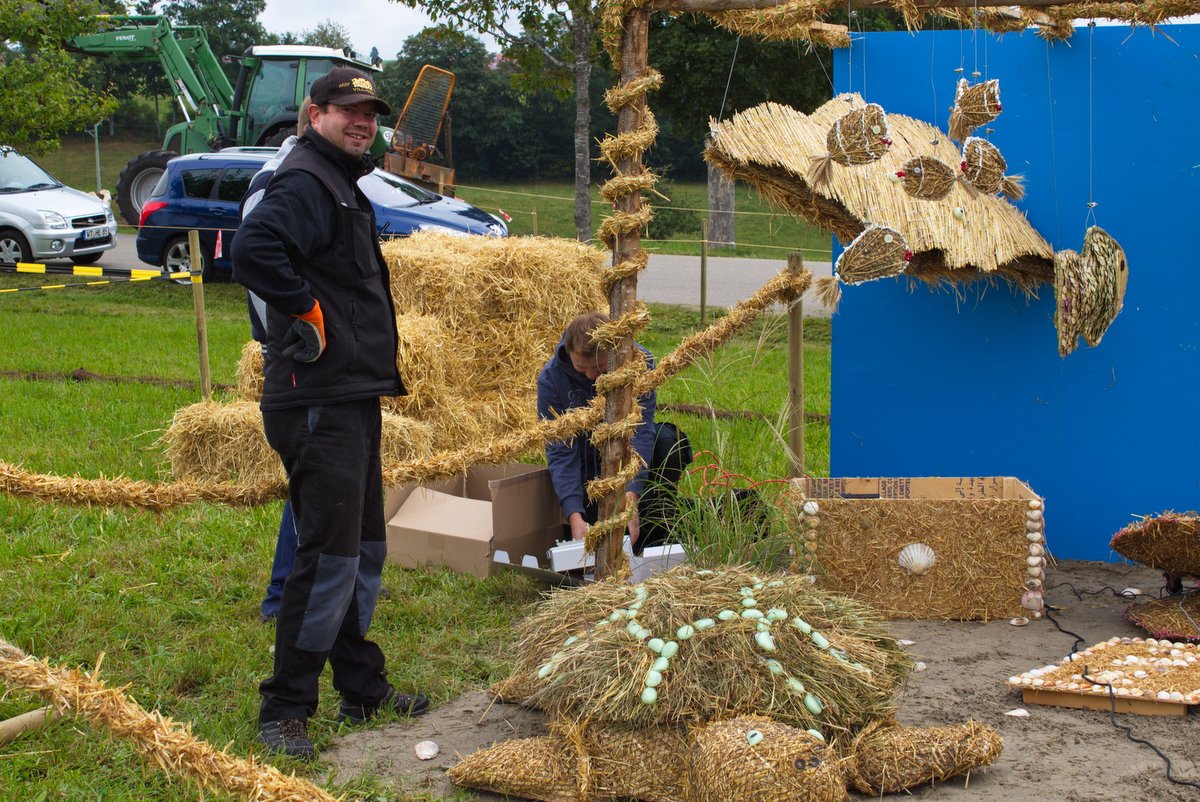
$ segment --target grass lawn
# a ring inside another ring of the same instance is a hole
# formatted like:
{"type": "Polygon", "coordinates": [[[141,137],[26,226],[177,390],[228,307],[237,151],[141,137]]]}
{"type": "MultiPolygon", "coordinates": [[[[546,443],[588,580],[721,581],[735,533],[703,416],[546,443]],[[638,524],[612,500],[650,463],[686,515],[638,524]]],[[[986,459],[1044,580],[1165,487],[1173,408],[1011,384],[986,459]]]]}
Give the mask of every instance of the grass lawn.
{"type": "MultiPolygon", "coordinates": [[[[103,656],[101,677],[147,707],[192,725],[196,735],[241,756],[255,752],[257,684],[270,670],[273,632],[255,619],[268,574],[280,504],[247,510],[200,504],[160,514],[38,503],[0,494],[0,637],[59,666],[93,669],[103,656]]],[[[198,400],[195,334],[190,287],[152,282],[0,295],[5,347],[0,350],[0,459],[39,472],[156,480],[168,478],[169,468],[157,440],[176,410],[198,400]],[[123,381],[71,381],[61,377],[80,368],[123,381]]],[[[540,590],[515,575],[481,580],[437,569],[404,570],[388,565],[383,576],[391,597],[380,602],[372,632],[388,656],[391,680],[403,690],[421,689],[437,704],[501,678],[509,668],[513,623],[538,597],[540,590]]],[[[704,404],[758,414],[752,419],[713,419],[691,414],[662,413],[689,433],[700,464],[718,460],[725,469],[759,480],[783,476],[788,462],[776,431],[787,398],[784,319],[770,315],[748,333],[660,389],[660,404],[704,404]]],[[[149,768],[126,743],[77,719],[34,732],[0,749],[0,787],[3,799],[184,802],[199,798],[194,786],[149,768]]],[[[242,289],[232,284],[204,284],[213,382],[230,384],[248,330],[242,289]]],[[[806,322],[806,408],[813,413],[829,413],[829,321],[806,322]]],[[[697,312],[654,305],[654,323],[642,340],[659,357],[699,326],[697,312]]],[[[336,792],[379,802],[400,798],[377,776],[344,785],[326,779],[322,768],[279,762],[282,768],[313,779],[336,792]]],[[[325,673],[320,712],[311,729],[319,748],[336,736],[336,696],[325,673]]],[[[814,423],[805,428],[809,471],[820,475],[828,471],[828,424],[814,423]]],[[[38,707],[35,696],[0,684],[0,720],[38,707]]],[[[50,277],[0,275],[0,288],[50,283],[50,277]]],[[[229,800],[225,795],[207,791],[205,800],[229,800]]]]}
{"type": "MultiPolygon", "coordinates": [[[[534,233],[566,237],[575,237],[573,188],[569,181],[525,183],[476,182],[460,174],[457,196],[494,214],[502,209],[511,216],[510,231],[517,235],[534,233]]],[[[828,261],[830,253],[830,235],[799,219],[776,213],[756,196],[754,191],[739,183],[736,188],[735,247],[710,247],[709,255],[784,259],[789,252],[801,251],[808,260],[828,261]]],[[[680,210],[689,227],[663,240],[644,240],[644,247],[651,252],[694,255],[700,254],[701,225],[708,194],[704,182],[673,182],[666,188],[667,199],[653,198],[646,201],[657,208],[669,207],[680,210]]],[[[96,187],[95,144],[90,139],[66,138],[58,151],[39,159],[39,163],[66,184],[88,191],[96,187]]],[[[101,139],[100,155],[103,186],[114,193],[120,172],[132,156],[161,146],[160,142],[101,139]]],[[[599,188],[610,174],[598,164],[593,175],[592,200],[593,232],[612,208],[600,198],[599,188]]]]}

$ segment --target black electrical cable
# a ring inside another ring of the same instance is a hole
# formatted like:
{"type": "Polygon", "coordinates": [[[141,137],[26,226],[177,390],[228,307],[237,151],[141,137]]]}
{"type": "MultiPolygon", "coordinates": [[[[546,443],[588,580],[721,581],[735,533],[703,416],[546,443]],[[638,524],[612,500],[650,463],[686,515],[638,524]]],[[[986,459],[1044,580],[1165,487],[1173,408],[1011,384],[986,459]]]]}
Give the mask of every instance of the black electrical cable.
{"type": "Polygon", "coordinates": [[[1172,763],[1169,757],[1150,741],[1134,735],[1130,726],[1118,722],[1116,718],[1115,692],[1111,683],[1105,682],[1100,682],[1088,675],[1088,667],[1084,665],[1081,675],[1083,679],[1095,685],[1102,685],[1107,688],[1110,705],[1108,716],[1111,724],[1125,734],[1128,739],[1135,743],[1149,747],[1166,763],[1166,777],[1172,783],[1179,785],[1200,789],[1200,783],[1192,781],[1176,779],[1172,772],[1172,763]]]}
{"type": "Polygon", "coordinates": [[[1044,617],[1053,623],[1056,628],[1061,632],[1075,639],[1069,654],[1073,655],[1078,651],[1078,647],[1085,642],[1084,638],[1076,633],[1065,629],[1051,613],[1059,611],[1059,609],[1050,605],[1045,605],[1043,613],[1044,617]]]}
{"type": "Polygon", "coordinates": [[[1107,592],[1112,593],[1115,597],[1127,599],[1135,598],[1137,594],[1127,593],[1108,586],[1103,587],[1097,590],[1089,591],[1080,591],[1071,582],[1061,582],[1045,588],[1046,592],[1064,586],[1070,588],[1077,599],[1081,599],[1087,596],[1097,596],[1107,592]]]}

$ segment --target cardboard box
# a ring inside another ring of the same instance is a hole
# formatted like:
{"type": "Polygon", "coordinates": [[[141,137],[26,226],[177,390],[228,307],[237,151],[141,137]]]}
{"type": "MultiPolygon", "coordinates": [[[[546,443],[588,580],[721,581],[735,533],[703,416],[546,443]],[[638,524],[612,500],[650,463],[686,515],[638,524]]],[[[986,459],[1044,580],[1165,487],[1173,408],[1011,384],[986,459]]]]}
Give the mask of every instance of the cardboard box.
{"type": "MultiPolygon", "coordinates": [[[[630,581],[637,584],[655,573],[686,562],[687,558],[683,547],[678,544],[668,544],[646,547],[641,555],[633,554],[627,535],[622,546],[630,562],[631,574],[630,581]]],[[[556,571],[585,570],[594,567],[595,557],[591,554],[585,556],[583,543],[579,541],[562,541],[550,548],[548,553],[550,569],[556,571]]]]}
{"type": "Polygon", "coordinates": [[[464,475],[422,485],[409,484],[389,490],[384,501],[387,524],[388,558],[402,566],[441,565],[483,578],[493,572],[492,556],[496,550],[506,551],[513,562],[520,564],[526,555],[534,555],[540,564],[561,533],[561,510],[544,466],[515,464],[473,467],[464,475]]]}

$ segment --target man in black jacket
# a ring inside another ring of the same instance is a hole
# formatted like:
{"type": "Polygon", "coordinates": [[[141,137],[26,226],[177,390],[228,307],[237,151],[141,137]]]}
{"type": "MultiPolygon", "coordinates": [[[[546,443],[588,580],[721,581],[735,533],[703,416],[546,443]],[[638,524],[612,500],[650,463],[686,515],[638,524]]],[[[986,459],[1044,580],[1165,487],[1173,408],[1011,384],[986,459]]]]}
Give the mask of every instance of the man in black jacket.
{"type": "Polygon", "coordinates": [[[311,84],[310,128],[279,167],[264,196],[241,225],[233,248],[234,278],[266,302],[268,323],[262,412],[267,440],[282,458],[300,539],[295,564],[286,581],[277,622],[273,675],[261,684],[260,735],[267,748],[306,760],[316,756],[305,725],[317,709],[319,676],[327,660],[342,698],[338,719],[359,723],[385,708],[412,715],[424,712],[429,703],[422,694],[400,694],[387,682],[382,651],[366,635],[377,599],[386,549],[380,457],[380,397],[405,392],[395,363],[397,340],[387,267],[380,252],[372,207],[355,182],[372,168],[365,155],[377,133],[376,113],[391,113],[368,77],[352,68],[336,68],[311,84]]]}

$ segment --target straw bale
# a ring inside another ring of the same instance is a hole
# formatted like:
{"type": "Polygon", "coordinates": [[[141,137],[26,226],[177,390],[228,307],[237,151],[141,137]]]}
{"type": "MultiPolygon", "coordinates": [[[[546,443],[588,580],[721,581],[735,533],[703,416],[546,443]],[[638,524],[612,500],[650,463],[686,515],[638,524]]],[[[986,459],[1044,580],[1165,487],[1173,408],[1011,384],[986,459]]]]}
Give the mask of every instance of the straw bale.
{"type": "Polygon", "coordinates": [[[243,401],[226,404],[204,401],[177,410],[161,440],[170,463],[173,476],[203,482],[237,482],[254,483],[286,480],[280,458],[267,442],[263,430],[261,411],[257,403],[243,401]]]}
{"type": "Polygon", "coordinates": [[[976,768],[994,763],[1002,751],[1004,741],[992,727],[973,721],[949,726],[913,728],[886,721],[864,729],[854,744],[848,776],[857,791],[873,796],[895,793],[928,783],[937,783],[976,768]]]}
{"type": "Polygon", "coordinates": [[[498,322],[519,323],[529,320],[558,334],[580,312],[608,307],[602,284],[606,252],[574,240],[542,237],[464,237],[423,231],[410,237],[391,240],[382,247],[391,273],[392,294],[398,314],[434,315],[456,336],[468,335],[475,339],[483,339],[498,322]]]}
{"type": "Polygon", "coordinates": [[[1155,638],[1167,638],[1173,641],[1187,641],[1200,643],[1200,587],[1158,599],[1133,605],[1126,610],[1125,617],[1131,622],[1145,630],[1155,638]]]}
{"type": "Polygon", "coordinates": [[[730,800],[771,800],[775,802],[840,802],[849,798],[842,772],[842,761],[820,741],[808,733],[762,717],[748,716],[710,724],[697,732],[688,764],[691,783],[690,802],[726,802],[730,800]]]}
{"type": "Polygon", "coordinates": [[[263,371],[264,361],[261,344],[255,340],[251,340],[244,344],[236,370],[236,392],[238,400],[256,402],[261,400],[264,381],[263,371]]]}
{"type": "Polygon", "coordinates": [[[525,701],[561,718],[627,723],[632,726],[698,722],[745,714],[762,714],[803,729],[816,728],[832,740],[846,736],[856,724],[888,714],[896,707],[900,681],[911,663],[866,605],[815,589],[806,577],[794,575],[755,576],[747,570],[732,568],[714,572],[679,568],[653,576],[636,587],[613,580],[549,596],[519,627],[521,639],[515,676],[533,677],[512,685],[535,688],[525,701]],[[658,658],[654,638],[677,644],[650,703],[644,701],[650,671],[658,658]],[[753,610],[786,612],[780,620],[742,616],[751,607],[746,594],[752,594],[753,610]],[[818,635],[814,638],[792,621],[797,616],[818,635]],[[687,639],[677,633],[684,625],[697,630],[687,639]],[[630,633],[637,626],[651,634],[644,639],[630,633]],[[765,632],[775,648],[767,650],[759,636],[765,632]],[[711,626],[694,624],[711,618],[711,626]]]}
{"type": "Polygon", "coordinates": [[[955,620],[985,620],[1024,615],[1020,602],[1025,589],[1029,543],[1026,538],[1027,501],[1019,499],[865,499],[819,498],[820,512],[814,548],[819,569],[818,586],[848,595],[877,607],[884,616],[955,620]],[[900,551],[910,543],[923,543],[932,548],[936,562],[921,575],[913,575],[897,562],[900,551]]]}
{"type": "Polygon", "coordinates": [[[1001,197],[973,192],[968,185],[957,181],[942,203],[923,202],[907,194],[900,184],[886,179],[917,155],[936,158],[947,164],[959,164],[962,155],[947,136],[927,123],[897,114],[887,115],[892,144],[876,166],[833,171],[829,184],[815,189],[805,178],[812,158],[826,152],[825,137],[830,125],[845,113],[847,104],[864,105],[858,95],[844,95],[829,101],[810,116],[773,103],[759,105],[721,122],[712,122],[713,134],[704,156],[734,178],[751,183],[773,205],[832,231],[844,242],[850,242],[870,223],[890,226],[902,234],[915,255],[905,274],[928,281],[972,281],[981,277],[1002,277],[1025,289],[1053,279],[1053,250],[1018,209],[1001,197]]]}
{"type": "Polygon", "coordinates": [[[949,194],[958,178],[956,171],[949,165],[936,158],[927,156],[917,156],[906,162],[896,174],[904,189],[912,197],[923,200],[941,200],[949,194]]]}
{"type": "Polygon", "coordinates": [[[962,169],[965,180],[976,189],[986,194],[992,195],[998,192],[1013,200],[1018,200],[1025,194],[1020,176],[1006,176],[1007,163],[997,147],[987,140],[977,137],[968,137],[964,142],[962,154],[962,169]]]}
{"type": "Polygon", "coordinates": [[[999,81],[995,79],[988,80],[972,86],[965,78],[960,78],[956,87],[955,105],[952,110],[947,129],[952,139],[962,141],[975,129],[994,120],[1002,110],[1000,100],[999,81]]]}
{"type": "Polygon", "coordinates": [[[1172,511],[1166,511],[1154,516],[1148,516],[1123,528],[1112,537],[1110,547],[1125,558],[1177,576],[1200,577],[1200,516],[1195,512],[1176,513],[1172,511]]]}
{"type": "Polygon", "coordinates": [[[434,428],[430,423],[383,410],[381,417],[381,462],[386,465],[404,460],[417,459],[431,455],[434,449],[434,428]]]}

